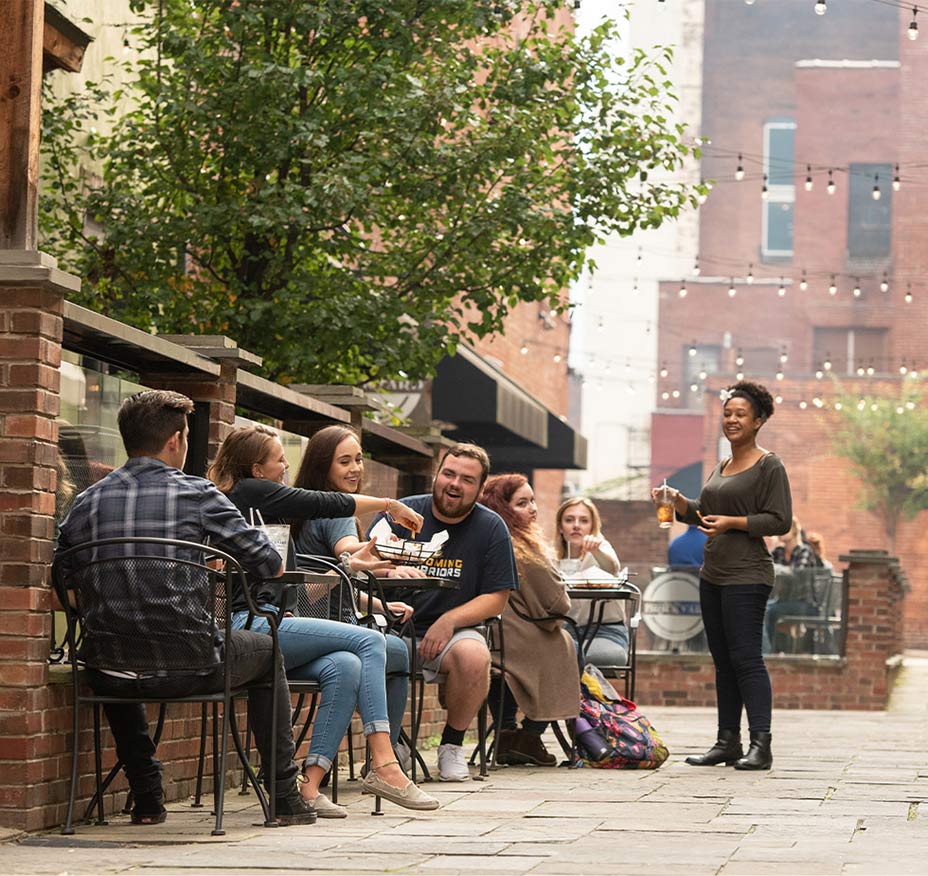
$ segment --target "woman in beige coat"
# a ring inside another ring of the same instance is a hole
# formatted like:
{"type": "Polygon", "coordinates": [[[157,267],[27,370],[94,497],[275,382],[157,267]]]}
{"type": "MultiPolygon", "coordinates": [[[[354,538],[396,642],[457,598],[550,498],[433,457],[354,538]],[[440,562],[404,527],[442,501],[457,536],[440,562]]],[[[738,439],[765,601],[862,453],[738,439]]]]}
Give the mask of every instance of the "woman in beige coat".
{"type": "MultiPolygon", "coordinates": [[[[557,620],[534,623],[519,617],[513,608],[530,617],[540,618],[567,614],[571,605],[563,581],[542,541],[536,522],[537,514],[532,487],[522,474],[503,474],[490,477],[484,487],[480,501],[503,518],[511,533],[518,569],[519,589],[512,592],[502,616],[505,648],[505,678],[502,714],[494,714],[497,728],[497,761],[503,764],[556,765],[557,759],[543,746],[542,735],[549,721],[573,718],[578,715],[580,694],[577,654],[572,638],[557,620]],[[517,706],[525,716],[520,729],[516,723],[517,706]]],[[[495,677],[491,686],[490,703],[495,712],[499,710],[502,679],[495,677]]]]}

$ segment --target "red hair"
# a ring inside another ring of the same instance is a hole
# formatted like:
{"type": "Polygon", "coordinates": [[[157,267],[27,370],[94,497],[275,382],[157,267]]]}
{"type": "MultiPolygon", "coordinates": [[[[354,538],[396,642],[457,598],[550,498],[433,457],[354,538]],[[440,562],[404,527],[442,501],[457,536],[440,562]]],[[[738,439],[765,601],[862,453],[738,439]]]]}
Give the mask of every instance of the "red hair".
{"type": "Polygon", "coordinates": [[[521,488],[529,483],[524,475],[516,473],[505,473],[490,477],[486,482],[481,493],[480,502],[500,515],[510,531],[517,560],[533,559],[537,562],[548,557],[548,552],[543,542],[536,524],[532,521],[527,523],[516,514],[510,505],[513,495],[521,488]]]}

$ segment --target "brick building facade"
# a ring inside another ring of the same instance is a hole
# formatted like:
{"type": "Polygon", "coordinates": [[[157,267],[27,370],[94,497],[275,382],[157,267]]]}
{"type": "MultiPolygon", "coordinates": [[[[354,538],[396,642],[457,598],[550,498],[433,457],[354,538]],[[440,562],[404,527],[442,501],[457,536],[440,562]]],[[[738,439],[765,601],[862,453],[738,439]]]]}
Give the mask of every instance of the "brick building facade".
{"type": "MultiPolygon", "coordinates": [[[[743,5],[711,0],[706,5],[702,135],[711,139],[703,158],[703,178],[717,182],[700,212],[699,275],[685,278],[685,297],[678,278],[661,283],[659,308],[657,412],[652,421],[652,482],[700,460],[705,475],[727,450],[720,440],[718,388],[734,381],[738,373],[765,383],[783,401],[762,434],[762,443],[782,455],[791,477],[795,511],[806,529],[822,532],[830,559],[854,549],[891,548],[879,520],[858,508],[859,481],[832,449],[828,413],[811,402],[832,392],[828,377],[837,377],[850,393],[895,395],[901,369],[926,364],[920,338],[928,311],[928,289],[923,289],[928,226],[918,205],[924,130],[928,107],[922,84],[928,69],[928,47],[904,37],[911,12],[864,4],[828,11],[828,16],[801,15],[788,4],[743,5]]],[[[928,591],[918,580],[928,555],[921,533],[928,518],[924,514],[899,526],[895,549],[913,587],[906,601],[906,641],[915,647],[928,644],[928,591]]]]}

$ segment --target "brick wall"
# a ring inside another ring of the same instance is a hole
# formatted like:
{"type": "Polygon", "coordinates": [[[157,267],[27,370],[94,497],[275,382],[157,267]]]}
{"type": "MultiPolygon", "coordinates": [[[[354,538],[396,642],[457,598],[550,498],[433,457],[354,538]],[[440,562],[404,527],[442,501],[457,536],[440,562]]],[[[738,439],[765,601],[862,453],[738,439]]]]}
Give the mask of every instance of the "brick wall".
{"type": "Polygon", "coordinates": [[[670,530],[660,528],[657,524],[654,507],[650,501],[627,501],[596,499],[595,503],[601,515],[604,534],[614,546],[623,565],[628,565],[631,570],[643,573],[645,582],[649,577],[651,565],[666,565],[670,530]]]}
{"type": "Polygon", "coordinates": [[[0,491],[0,642],[0,822],[22,827],[35,823],[35,815],[44,805],[49,790],[43,781],[47,753],[58,745],[58,737],[51,735],[44,722],[50,696],[45,684],[50,626],[50,593],[45,581],[53,550],[55,495],[57,483],[57,416],[63,304],[61,294],[41,287],[0,287],[0,491]]]}
{"type": "MultiPolygon", "coordinates": [[[[774,707],[792,709],[854,709],[877,710],[885,708],[898,668],[903,645],[903,585],[896,560],[885,555],[876,557],[853,555],[840,558],[848,563],[848,614],[846,654],[844,658],[814,657],[765,657],[772,683],[774,707]]],[[[712,706],[716,704],[713,664],[710,655],[678,655],[649,653],[639,655],[636,697],[642,705],[712,706]]]]}

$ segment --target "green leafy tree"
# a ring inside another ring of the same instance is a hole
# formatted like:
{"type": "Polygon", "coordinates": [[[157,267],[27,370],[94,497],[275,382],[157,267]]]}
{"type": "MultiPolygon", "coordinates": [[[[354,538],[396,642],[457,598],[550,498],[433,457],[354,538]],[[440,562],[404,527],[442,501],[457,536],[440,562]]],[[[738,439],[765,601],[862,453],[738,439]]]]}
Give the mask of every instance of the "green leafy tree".
{"type": "Polygon", "coordinates": [[[113,136],[89,144],[104,161],[103,184],[89,189],[67,181],[74,154],[68,126],[45,146],[51,175],[62,187],[42,225],[54,238],[75,248],[70,267],[86,279],[79,302],[145,328],[166,332],[224,333],[265,358],[266,371],[277,379],[361,383],[399,376],[423,377],[462,339],[499,331],[510,308],[525,300],[559,302],[564,288],[590,264],[588,249],[609,234],[656,226],[693,202],[697,189],[671,180],[690,150],[669,114],[673,99],[665,68],[671,52],[616,57],[614,25],[604,24],[586,38],[575,38],[562,2],[466,0],[157,0],[134,0],[134,10],[151,15],[150,25],[137,30],[144,58],[135,65],[136,108],[118,120],[113,136]]]}
{"type": "Polygon", "coordinates": [[[904,382],[896,399],[883,396],[852,396],[843,394],[835,400],[834,411],[838,427],[834,433],[833,446],[837,453],[851,462],[863,486],[862,506],[878,515],[882,522],[893,551],[900,518],[911,518],[928,507],[928,413],[919,390],[909,382],[904,382]]]}

